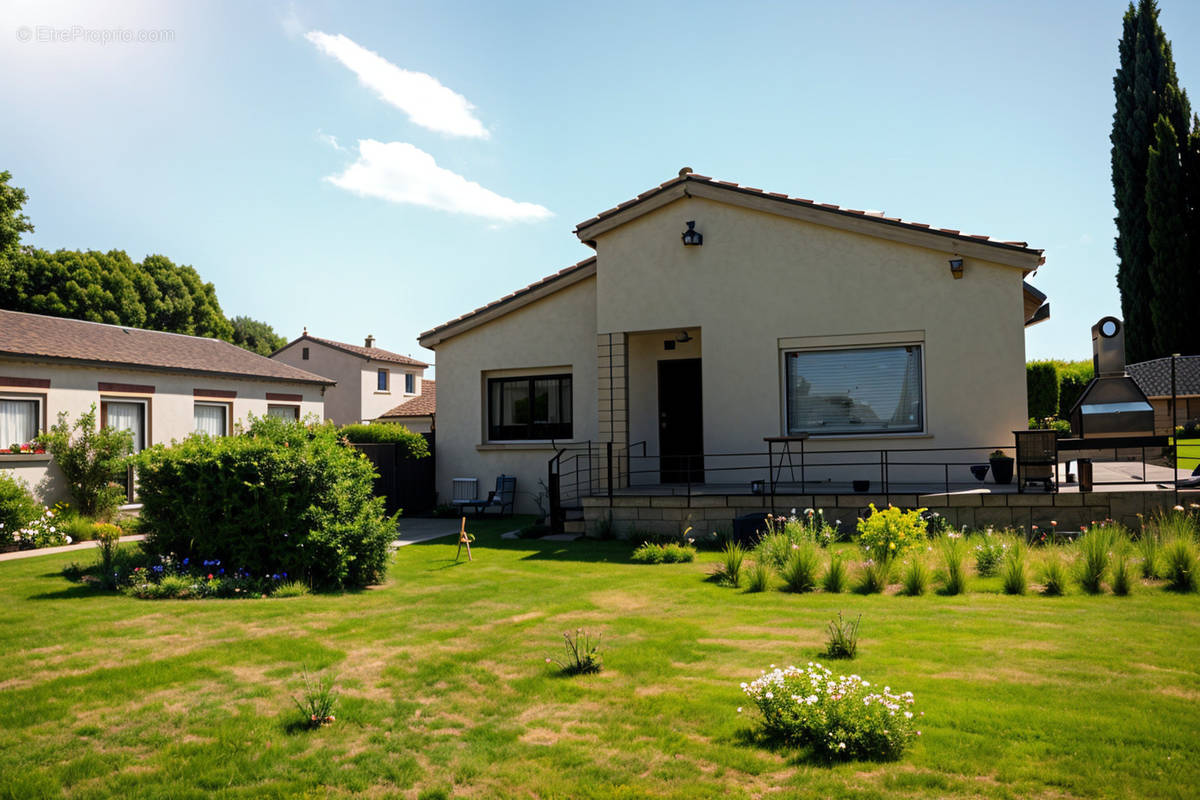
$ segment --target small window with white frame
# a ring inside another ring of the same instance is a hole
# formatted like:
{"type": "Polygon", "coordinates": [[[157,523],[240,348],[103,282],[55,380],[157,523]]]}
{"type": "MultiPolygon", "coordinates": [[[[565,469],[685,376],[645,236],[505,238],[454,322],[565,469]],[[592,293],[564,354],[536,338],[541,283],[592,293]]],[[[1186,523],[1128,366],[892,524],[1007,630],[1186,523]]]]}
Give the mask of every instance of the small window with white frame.
{"type": "Polygon", "coordinates": [[[229,432],[230,407],[229,403],[211,402],[204,402],[196,401],[194,405],[194,432],[203,433],[214,437],[227,436],[229,432]]]}
{"type": "Polygon", "coordinates": [[[387,369],[377,369],[377,391],[382,392],[386,392],[390,391],[390,371],[387,369]]]}
{"type": "Polygon", "coordinates": [[[147,428],[148,410],[148,401],[123,398],[107,398],[101,397],[101,427],[131,431],[132,435],[134,453],[139,452],[149,445],[147,428]]]}
{"type": "Polygon", "coordinates": [[[406,394],[414,394],[416,390],[415,389],[416,382],[415,381],[415,375],[412,373],[405,373],[404,378],[404,384],[405,382],[404,390],[406,394]]]}
{"type": "Polygon", "coordinates": [[[785,421],[787,435],[850,435],[922,433],[925,425],[922,347],[919,343],[870,347],[814,350],[783,350],[785,421]]]}
{"type": "Polygon", "coordinates": [[[10,394],[0,394],[0,450],[19,453],[22,447],[32,444],[33,440],[42,430],[44,396],[40,395],[10,394]],[[14,444],[18,447],[16,451],[10,450],[14,444]]]}

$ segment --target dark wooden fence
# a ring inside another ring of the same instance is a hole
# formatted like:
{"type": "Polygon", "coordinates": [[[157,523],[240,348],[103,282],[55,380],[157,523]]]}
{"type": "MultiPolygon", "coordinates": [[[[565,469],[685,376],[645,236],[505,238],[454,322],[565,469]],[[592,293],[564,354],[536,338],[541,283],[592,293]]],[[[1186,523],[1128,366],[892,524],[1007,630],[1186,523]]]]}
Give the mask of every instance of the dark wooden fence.
{"type": "Polygon", "coordinates": [[[386,498],[386,510],[389,515],[400,509],[408,516],[432,510],[436,504],[436,483],[433,433],[423,434],[429,443],[430,456],[420,459],[407,458],[397,443],[361,443],[353,446],[369,457],[380,477],[375,482],[375,494],[386,498]]]}

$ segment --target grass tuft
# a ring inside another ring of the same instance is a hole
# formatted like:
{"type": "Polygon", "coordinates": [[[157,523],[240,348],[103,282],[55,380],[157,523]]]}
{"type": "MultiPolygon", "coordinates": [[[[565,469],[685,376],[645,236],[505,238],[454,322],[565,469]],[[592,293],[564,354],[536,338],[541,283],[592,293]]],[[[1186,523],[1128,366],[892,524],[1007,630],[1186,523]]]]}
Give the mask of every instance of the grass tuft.
{"type": "Polygon", "coordinates": [[[1014,595],[1024,595],[1028,587],[1028,582],[1026,565],[1027,549],[1023,543],[1017,542],[1010,546],[1005,555],[1001,568],[1001,574],[1002,588],[1005,594],[1014,595]]]}
{"type": "Polygon", "coordinates": [[[1198,561],[1197,549],[1194,539],[1189,535],[1180,535],[1167,541],[1163,548],[1164,576],[1168,580],[1167,588],[1173,591],[1185,593],[1197,592],[1200,577],[1197,573],[1198,561]]]}
{"type": "Polygon", "coordinates": [[[762,561],[756,561],[751,564],[747,572],[747,582],[746,591],[749,593],[756,593],[765,591],[770,587],[771,570],[768,564],[762,561]]]}
{"type": "Polygon", "coordinates": [[[721,561],[714,575],[722,583],[736,588],[740,586],[742,565],[747,551],[743,546],[736,542],[729,542],[721,552],[721,561]]]}
{"type": "Polygon", "coordinates": [[[955,534],[948,534],[939,541],[938,549],[943,569],[941,576],[942,582],[941,592],[946,595],[958,595],[966,592],[968,583],[966,562],[968,550],[967,541],[965,537],[955,534]]]}
{"type": "Polygon", "coordinates": [[[854,621],[846,621],[839,610],[837,620],[831,620],[827,627],[827,641],[825,653],[829,658],[848,659],[854,659],[857,653],[859,628],[861,621],[861,614],[854,621]]]}
{"type": "Polygon", "coordinates": [[[834,553],[831,557],[829,565],[822,579],[822,586],[825,591],[831,593],[840,593],[845,591],[848,581],[846,562],[844,556],[834,553]]]}
{"type": "Polygon", "coordinates": [[[901,581],[903,594],[910,596],[921,596],[928,592],[931,580],[930,572],[923,559],[920,555],[914,555],[905,566],[901,581]]]}
{"type": "Polygon", "coordinates": [[[790,592],[803,593],[812,591],[815,587],[821,559],[816,545],[809,543],[796,545],[781,570],[781,576],[784,582],[785,589],[790,592]]]}

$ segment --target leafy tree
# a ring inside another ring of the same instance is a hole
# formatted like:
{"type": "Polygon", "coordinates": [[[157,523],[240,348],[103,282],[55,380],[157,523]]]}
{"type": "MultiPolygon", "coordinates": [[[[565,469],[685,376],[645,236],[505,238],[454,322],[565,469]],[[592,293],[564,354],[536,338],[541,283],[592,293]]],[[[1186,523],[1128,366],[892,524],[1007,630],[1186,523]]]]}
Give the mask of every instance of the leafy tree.
{"type": "Polygon", "coordinates": [[[0,258],[17,248],[22,233],[32,232],[34,228],[28,217],[20,212],[28,198],[25,190],[19,187],[7,185],[12,175],[7,171],[0,171],[0,258]]]}
{"type": "Polygon", "coordinates": [[[1153,257],[1147,208],[1147,179],[1151,146],[1156,143],[1154,126],[1161,115],[1177,134],[1186,130],[1190,111],[1186,94],[1179,89],[1170,45],[1158,23],[1158,10],[1155,0],[1139,0],[1136,9],[1131,3],[1124,17],[1123,32],[1119,45],[1119,65],[1114,80],[1116,103],[1111,136],[1112,173],[1117,228],[1116,251],[1119,261],[1117,281],[1121,295],[1127,353],[1132,362],[1154,356],[1155,344],[1152,306],[1155,290],[1152,277],[1153,257]]]}
{"type": "Polygon", "coordinates": [[[97,426],[96,404],[92,404],[90,410],[82,414],[73,425],[69,423],[67,412],[60,412],[58,419],[48,432],[38,437],[38,441],[50,452],[63,474],[82,513],[103,518],[108,518],[126,496],[124,486],[117,482],[128,463],[133,447],[133,437],[131,431],[97,426]]]}
{"type": "Polygon", "coordinates": [[[269,324],[251,318],[247,316],[237,316],[232,319],[233,334],[232,343],[263,356],[268,356],[280,349],[287,344],[287,340],[284,336],[277,334],[269,324]]]}

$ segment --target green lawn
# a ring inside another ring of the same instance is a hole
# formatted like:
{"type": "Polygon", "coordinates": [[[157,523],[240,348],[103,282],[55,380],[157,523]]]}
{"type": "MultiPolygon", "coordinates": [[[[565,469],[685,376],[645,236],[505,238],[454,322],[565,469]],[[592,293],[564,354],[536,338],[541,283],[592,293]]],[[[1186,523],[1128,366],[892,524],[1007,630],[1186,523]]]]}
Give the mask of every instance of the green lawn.
{"type": "Polygon", "coordinates": [[[146,601],[93,593],[58,576],[69,555],[0,563],[0,797],[521,797],[525,798],[958,797],[1196,797],[1200,792],[1200,599],[1142,586],[1131,596],[1006,597],[993,579],[975,581],[972,593],[962,597],[748,594],[705,581],[715,556],[687,565],[645,566],[628,563],[629,546],[612,542],[501,541],[495,524],[476,526],[475,563],[455,563],[452,538],[399,550],[385,586],[354,594],[246,601],[146,601]],[[738,687],[772,664],[806,663],[823,647],[825,625],[838,610],[863,617],[859,659],[837,668],[916,694],[924,734],[901,762],[825,765],[792,751],[764,746],[754,735],[756,721],[738,687]],[[314,732],[298,730],[293,703],[303,667],[336,671],[342,694],[335,725],[314,732]],[[559,653],[562,631],[581,627],[603,634],[605,671],[570,680],[553,674],[543,660],[559,653]]]}

